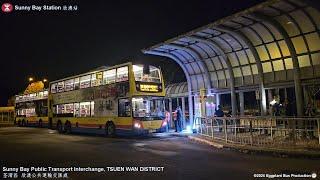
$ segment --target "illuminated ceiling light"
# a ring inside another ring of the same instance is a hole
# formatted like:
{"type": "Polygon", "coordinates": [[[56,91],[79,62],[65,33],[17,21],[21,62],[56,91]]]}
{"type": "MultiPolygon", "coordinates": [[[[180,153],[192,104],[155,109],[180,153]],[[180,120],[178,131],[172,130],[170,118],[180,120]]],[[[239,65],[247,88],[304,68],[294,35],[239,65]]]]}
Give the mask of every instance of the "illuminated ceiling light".
{"type": "Polygon", "coordinates": [[[289,25],[293,23],[290,21],[287,22],[288,26],[289,25]]]}

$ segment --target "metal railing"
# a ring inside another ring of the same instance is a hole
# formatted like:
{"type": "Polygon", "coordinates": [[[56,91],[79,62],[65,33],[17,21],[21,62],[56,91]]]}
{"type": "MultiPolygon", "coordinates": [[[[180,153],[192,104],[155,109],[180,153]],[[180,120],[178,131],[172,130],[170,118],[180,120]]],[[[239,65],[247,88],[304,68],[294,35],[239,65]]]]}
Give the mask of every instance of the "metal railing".
{"type": "Polygon", "coordinates": [[[246,145],[259,146],[291,147],[292,146],[312,147],[320,148],[320,130],[319,126],[320,122],[320,118],[308,118],[310,117],[302,118],[276,117],[211,117],[201,118],[199,117],[195,119],[195,124],[198,134],[211,138],[214,140],[221,140],[226,142],[224,143],[230,143],[246,145]]]}

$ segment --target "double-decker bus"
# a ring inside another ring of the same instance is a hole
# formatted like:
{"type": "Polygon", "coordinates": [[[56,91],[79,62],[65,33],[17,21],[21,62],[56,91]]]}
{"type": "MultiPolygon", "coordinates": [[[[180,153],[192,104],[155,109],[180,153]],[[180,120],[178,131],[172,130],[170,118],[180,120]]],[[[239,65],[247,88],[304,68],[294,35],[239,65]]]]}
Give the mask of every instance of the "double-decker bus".
{"type": "Polygon", "coordinates": [[[48,90],[40,90],[42,91],[32,93],[17,95],[15,97],[15,123],[19,126],[36,126],[40,127],[47,126],[48,124],[48,90]]]}
{"type": "Polygon", "coordinates": [[[165,93],[164,84],[161,71],[159,68],[149,65],[134,65],[130,62],[118,65],[111,67],[104,67],[94,71],[50,82],[50,93],[49,97],[50,107],[49,120],[52,124],[53,128],[56,128],[60,132],[68,132],[82,130],[95,130],[108,136],[112,136],[120,134],[141,134],[163,130],[167,124],[164,109],[164,99],[165,93]]]}

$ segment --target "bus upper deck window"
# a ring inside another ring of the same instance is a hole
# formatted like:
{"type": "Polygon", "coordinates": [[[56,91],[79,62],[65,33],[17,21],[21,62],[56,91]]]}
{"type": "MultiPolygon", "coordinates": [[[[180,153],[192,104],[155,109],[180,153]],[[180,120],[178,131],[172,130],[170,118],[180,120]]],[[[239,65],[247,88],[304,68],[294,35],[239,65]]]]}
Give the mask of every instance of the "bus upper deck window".
{"type": "Polygon", "coordinates": [[[74,81],[74,89],[76,90],[80,88],[80,83],[79,78],[75,78],[74,81]]]}
{"type": "Polygon", "coordinates": [[[116,77],[116,69],[113,69],[105,71],[103,73],[103,84],[108,84],[115,83],[116,77]]]}
{"type": "Polygon", "coordinates": [[[90,83],[91,75],[85,75],[87,76],[82,76],[80,79],[80,89],[85,88],[86,88],[90,87],[90,83]]]}
{"type": "Polygon", "coordinates": [[[51,85],[51,93],[56,93],[57,91],[57,83],[55,83],[51,85]]]}
{"type": "Polygon", "coordinates": [[[128,80],[128,66],[123,67],[117,68],[117,82],[126,81],[128,80]]]}

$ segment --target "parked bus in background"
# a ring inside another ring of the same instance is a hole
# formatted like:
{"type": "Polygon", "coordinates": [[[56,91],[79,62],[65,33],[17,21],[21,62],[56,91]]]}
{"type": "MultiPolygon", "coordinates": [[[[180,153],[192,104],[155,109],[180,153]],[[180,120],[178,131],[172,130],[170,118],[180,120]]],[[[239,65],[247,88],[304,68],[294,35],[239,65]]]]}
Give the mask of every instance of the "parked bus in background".
{"type": "Polygon", "coordinates": [[[48,90],[40,90],[42,91],[32,93],[17,95],[15,97],[15,123],[19,126],[35,126],[40,127],[47,126],[48,124],[48,90]]]}
{"type": "Polygon", "coordinates": [[[167,122],[165,118],[164,105],[164,100],[165,92],[162,74],[159,68],[148,65],[134,65],[131,62],[107,68],[105,67],[98,70],[50,82],[50,94],[49,98],[50,106],[49,120],[56,129],[60,132],[69,132],[79,130],[93,130],[111,136],[118,134],[142,134],[150,132],[161,131],[165,128],[167,122]]]}
{"type": "Polygon", "coordinates": [[[14,123],[14,106],[8,106],[6,107],[0,107],[0,127],[4,126],[13,125],[14,123]]]}

